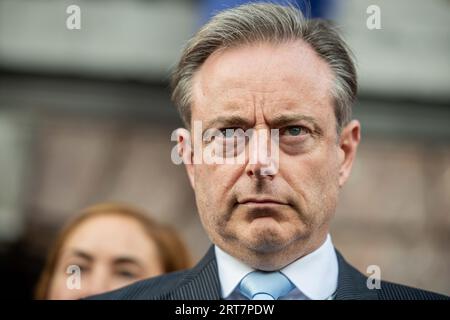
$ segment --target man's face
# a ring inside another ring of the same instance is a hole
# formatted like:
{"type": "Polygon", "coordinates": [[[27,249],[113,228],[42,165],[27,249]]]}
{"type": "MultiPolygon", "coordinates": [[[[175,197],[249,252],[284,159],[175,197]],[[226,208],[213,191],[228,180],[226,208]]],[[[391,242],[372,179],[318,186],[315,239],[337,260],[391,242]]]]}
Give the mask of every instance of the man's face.
{"type": "MultiPolygon", "coordinates": [[[[258,148],[249,142],[245,147],[245,161],[241,164],[187,164],[188,175],[195,192],[197,205],[202,223],[212,241],[228,253],[256,268],[266,270],[277,269],[314,250],[325,240],[330,221],[335,211],[340,186],[344,183],[348,175],[353,157],[337,135],[335,114],[331,92],[334,81],[333,73],[325,61],[318,57],[312,48],[300,41],[280,45],[258,44],[238,47],[217,52],[210,56],[194,76],[192,94],[192,122],[201,121],[203,131],[213,128],[222,130],[228,128],[253,129],[255,133],[250,139],[256,139],[257,133],[266,130],[279,129],[279,158],[270,160],[279,170],[261,170],[268,165],[257,156],[258,148]],[[252,153],[257,161],[250,161],[252,153]]],[[[346,138],[354,138],[350,143],[350,149],[355,150],[359,136],[359,123],[353,121],[343,132],[346,138]]]]}

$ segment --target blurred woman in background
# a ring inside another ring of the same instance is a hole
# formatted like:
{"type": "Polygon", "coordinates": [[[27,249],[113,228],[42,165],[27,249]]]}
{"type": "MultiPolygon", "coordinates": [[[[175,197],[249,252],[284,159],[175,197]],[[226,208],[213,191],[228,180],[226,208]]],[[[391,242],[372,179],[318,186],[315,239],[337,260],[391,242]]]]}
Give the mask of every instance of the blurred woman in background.
{"type": "Polygon", "coordinates": [[[127,285],[139,280],[190,267],[190,258],[185,246],[178,235],[172,228],[158,223],[136,209],[123,205],[111,203],[103,203],[88,208],[63,228],[47,258],[46,264],[39,280],[36,290],[36,299],[76,299],[116,289],[127,285]],[[80,277],[78,288],[70,285],[71,277],[77,276],[77,269],[80,277]]]}

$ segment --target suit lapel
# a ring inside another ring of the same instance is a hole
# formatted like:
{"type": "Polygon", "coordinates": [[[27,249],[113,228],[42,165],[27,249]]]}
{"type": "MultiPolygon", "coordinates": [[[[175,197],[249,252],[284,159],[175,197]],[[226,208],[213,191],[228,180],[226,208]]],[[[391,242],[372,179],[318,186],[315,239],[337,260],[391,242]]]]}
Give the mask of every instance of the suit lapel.
{"type": "Polygon", "coordinates": [[[217,300],[221,299],[220,282],[218,275],[217,263],[215,257],[214,246],[211,246],[206,254],[198,264],[187,273],[178,289],[174,292],[170,298],[180,300],[217,300]]]}
{"type": "Polygon", "coordinates": [[[337,254],[339,270],[337,292],[336,290],[335,300],[378,300],[377,290],[372,290],[367,287],[367,277],[362,274],[357,270],[345,261],[342,255],[336,249],[336,254],[337,254]]]}

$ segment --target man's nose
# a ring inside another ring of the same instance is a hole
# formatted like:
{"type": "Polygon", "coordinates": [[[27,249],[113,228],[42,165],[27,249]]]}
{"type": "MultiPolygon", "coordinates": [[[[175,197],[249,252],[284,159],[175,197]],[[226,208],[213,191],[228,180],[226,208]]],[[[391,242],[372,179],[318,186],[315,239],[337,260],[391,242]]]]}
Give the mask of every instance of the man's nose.
{"type": "Polygon", "coordinates": [[[249,177],[258,179],[267,178],[272,178],[278,171],[279,156],[278,147],[278,137],[277,132],[273,130],[269,131],[268,129],[259,129],[254,131],[249,140],[248,153],[248,161],[246,167],[246,172],[249,177]]]}

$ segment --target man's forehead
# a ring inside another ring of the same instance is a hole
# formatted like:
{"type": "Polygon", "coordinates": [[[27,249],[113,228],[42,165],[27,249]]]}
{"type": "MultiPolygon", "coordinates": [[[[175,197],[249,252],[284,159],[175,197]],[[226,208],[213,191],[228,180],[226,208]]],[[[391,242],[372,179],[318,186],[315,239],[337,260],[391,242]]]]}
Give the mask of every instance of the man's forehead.
{"type": "Polygon", "coordinates": [[[314,106],[331,103],[331,83],[333,79],[330,67],[313,52],[309,52],[310,57],[301,57],[302,46],[291,46],[283,44],[273,50],[269,45],[263,46],[236,48],[221,52],[210,57],[195,75],[193,81],[192,112],[199,115],[206,111],[210,116],[217,112],[243,112],[262,106],[267,112],[272,113],[278,110],[293,110],[302,107],[314,106]],[[306,64],[300,61],[306,59],[316,59],[306,64]]]}
{"type": "Polygon", "coordinates": [[[334,78],[330,67],[314,50],[310,45],[299,40],[279,44],[261,43],[239,46],[214,52],[202,65],[194,76],[193,81],[200,91],[219,90],[224,86],[233,87],[252,87],[269,92],[274,82],[284,82],[293,86],[297,83],[304,85],[309,82],[325,85],[334,78]]]}

